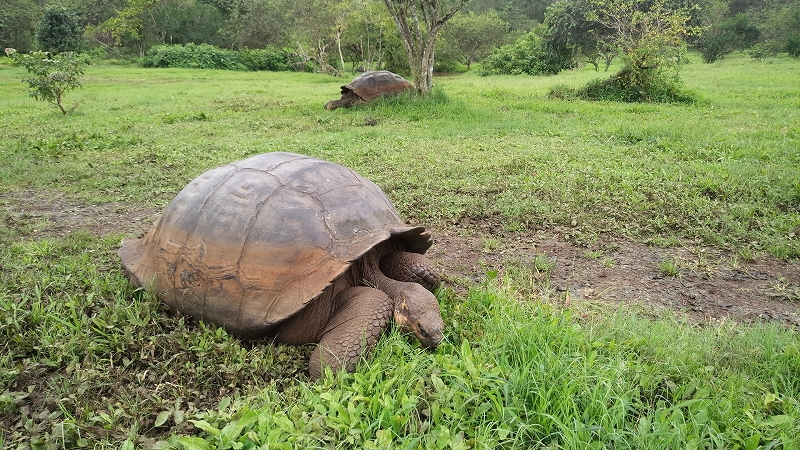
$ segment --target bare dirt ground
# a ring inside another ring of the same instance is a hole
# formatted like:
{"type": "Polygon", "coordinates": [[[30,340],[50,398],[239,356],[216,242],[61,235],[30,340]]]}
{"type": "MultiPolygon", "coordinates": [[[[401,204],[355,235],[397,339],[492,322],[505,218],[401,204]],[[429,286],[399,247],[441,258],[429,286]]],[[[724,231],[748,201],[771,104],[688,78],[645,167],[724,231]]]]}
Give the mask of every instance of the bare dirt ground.
{"type": "MultiPolygon", "coordinates": [[[[761,255],[751,262],[739,261],[736,256],[722,250],[702,246],[670,248],[655,247],[621,238],[603,236],[586,248],[568,244],[569,229],[557,229],[525,234],[498,234],[492,224],[474,224],[469,227],[434,230],[435,244],[428,254],[456,291],[465,291],[470,284],[484,280],[488,274],[502,276],[507,267],[513,265],[528,267],[545,264],[547,268],[536,281],[537,290],[553,301],[568,302],[578,299],[634,307],[643,312],[658,315],[667,310],[686,316],[692,323],[711,320],[733,320],[739,322],[776,321],[793,328],[800,328],[800,264],[761,255]],[[677,275],[667,275],[659,264],[665,261],[672,262],[678,271],[677,275]]],[[[82,204],[77,201],[27,192],[0,195],[0,215],[10,227],[26,231],[31,238],[64,236],[74,231],[83,230],[96,235],[119,233],[129,237],[137,237],[144,233],[158,216],[161,210],[119,203],[96,205],[82,204]]]]}

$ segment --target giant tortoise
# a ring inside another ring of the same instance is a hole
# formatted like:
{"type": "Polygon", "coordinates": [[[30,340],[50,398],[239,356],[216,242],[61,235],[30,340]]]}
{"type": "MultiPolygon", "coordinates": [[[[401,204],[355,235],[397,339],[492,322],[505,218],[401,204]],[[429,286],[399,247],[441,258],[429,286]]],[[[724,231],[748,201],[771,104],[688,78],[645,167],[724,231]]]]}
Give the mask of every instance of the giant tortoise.
{"type": "Polygon", "coordinates": [[[367,103],[379,97],[390,96],[405,91],[413,89],[413,85],[401,76],[385,70],[366,72],[353,79],[350,83],[341,87],[341,98],[337,100],[331,100],[326,105],[326,109],[333,110],[339,107],[347,107],[360,104],[367,103]]]}
{"type": "Polygon", "coordinates": [[[208,171],[189,183],[171,202],[146,235],[139,239],[124,239],[118,252],[125,272],[136,286],[152,287],[156,295],[176,313],[220,325],[233,334],[246,339],[273,336],[279,342],[289,344],[318,343],[310,358],[309,375],[317,379],[325,367],[352,370],[364,351],[374,345],[391,320],[413,333],[426,348],[435,348],[443,338],[443,323],[434,291],[441,281],[424,254],[433,241],[423,227],[406,226],[380,187],[346,167],[311,157],[288,153],[266,153],[208,171]]]}

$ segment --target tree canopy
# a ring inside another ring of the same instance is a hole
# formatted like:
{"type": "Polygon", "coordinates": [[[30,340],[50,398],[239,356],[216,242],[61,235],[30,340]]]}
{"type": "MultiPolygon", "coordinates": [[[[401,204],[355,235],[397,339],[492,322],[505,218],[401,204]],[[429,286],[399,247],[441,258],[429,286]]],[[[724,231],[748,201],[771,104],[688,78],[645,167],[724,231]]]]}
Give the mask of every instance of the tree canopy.
{"type": "Polygon", "coordinates": [[[490,10],[486,12],[478,14],[473,11],[463,14],[456,14],[443,29],[443,38],[447,46],[454,50],[469,70],[471,63],[480,61],[490,54],[491,50],[504,42],[509,33],[509,24],[500,18],[496,11],[490,10]]]}
{"type": "Polygon", "coordinates": [[[68,11],[60,7],[48,7],[39,23],[37,28],[36,39],[39,48],[44,51],[56,53],[81,51],[83,45],[83,28],[80,24],[76,13],[68,11]]]}
{"type": "MultiPolygon", "coordinates": [[[[421,93],[431,89],[434,63],[449,59],[449,68],[461,63],[469,69],[478,61],[486,72],[503,71],[510,73],[551,73],[585,63],[607,68],[614,58],[623,57],[640,65],[651,64],[633,53],[625,35],[642,27],[661,26],[641,15],[655,5],[663,14],[678,12],[685,21],[677,38],[700,51],[707,62],[712,62],[733,51],[749,51],[755,58],[781,52],[800,57],[800,4],[795,0],[574,0],[564,1],[542,0],[39,0],[4,0],[0,5],[0,43],[23,52],[34,50],[86,50],[126,57],[143,57],[155,46],[182,44],[209,44],[228,50],[277,49],[291,55],[296,67],[342,75],[348,70],[388,69],[411,77],[421,93]],[[620,12],[635,12],[629,31],[616,19],[620,12]],[[703,29],[702,35],[690,35],[684,30],[703,29]]],[[[651,59],[655,53],[669,59],[674,46],[648,41],[660,50],[645,56],[651,59]]]]}

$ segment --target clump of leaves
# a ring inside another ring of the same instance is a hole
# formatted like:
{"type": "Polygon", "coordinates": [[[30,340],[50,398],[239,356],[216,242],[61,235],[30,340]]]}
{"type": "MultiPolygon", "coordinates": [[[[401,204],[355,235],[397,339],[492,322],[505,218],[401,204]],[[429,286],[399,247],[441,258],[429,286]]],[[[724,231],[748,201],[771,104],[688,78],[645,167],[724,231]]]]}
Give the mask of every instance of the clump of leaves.
{"type": "Polygon", "coordinates": [[[604,100],[628,102],[684,103],[692,104],[697,99],[690,93],[685,91],[677,76],[657,70],[633,70],[629,68],[623,70],[611,78],[592,81],[576,93],[578,97],[590,100],[604,100]]]}
{"type": "Polygon", "coordinates": [[[56,106],[65,114],[74,110],[77,104],[66,110],[62,103],[64,94],[81,86],[80,79],[84,72],[82,65],[73,52],[65,52],[53,57],[49,52],[38,51],[27,54],[14,54],[15,63],[23,66],[31,76],[26,77],[21,80],[29,85],[28,94],[38,100],[46,101],[56,106]]]}
{"type": "Polygon", "coordinates": [[[603,26],[608,34],[606,43],[611,47],[620,49],[623,66],[620,72],[606,80],[597,80],[576,91],[557,89],[550,92],[550,97],[567,99],[576,98],[630,102],[665,102],[694,103],[694,96],[683,91],[678,74],[686,47],[684,40],[687,35],[699,34],[699,30],[689,25],[690,15],[688,10],[681,8],[673,9],[663,0],[648,2],[641,0],[590,0],[591,10],[586,16],[603,26]]]}

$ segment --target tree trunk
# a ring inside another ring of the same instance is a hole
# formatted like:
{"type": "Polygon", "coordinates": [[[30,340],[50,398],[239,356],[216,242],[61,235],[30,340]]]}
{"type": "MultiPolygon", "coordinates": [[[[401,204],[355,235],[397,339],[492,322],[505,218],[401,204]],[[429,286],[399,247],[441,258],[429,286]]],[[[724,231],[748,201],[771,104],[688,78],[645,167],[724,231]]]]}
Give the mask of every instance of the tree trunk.
{"type": "Polygon", "coordinates": [[[336,33],[336,39],[338,50],[339,57],[340,61],[340,72],[343,73],[345,72],[345,64],[342,51],[341,40],[341,27],[338,27],[336,33]]]}
{"type": "Polygon", "coordinates": [[[388,10],[397,25],[404,47],[408,55],[411,72],[417,92],[421,94],[427,94],[432,89],[434,59],[436,38],[443,25],[466,4],[467,0],[455,0],[452,4],[451,9],[441,16],[440,0],[384,0],[388,10]]]}

